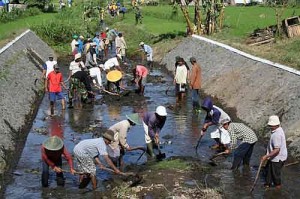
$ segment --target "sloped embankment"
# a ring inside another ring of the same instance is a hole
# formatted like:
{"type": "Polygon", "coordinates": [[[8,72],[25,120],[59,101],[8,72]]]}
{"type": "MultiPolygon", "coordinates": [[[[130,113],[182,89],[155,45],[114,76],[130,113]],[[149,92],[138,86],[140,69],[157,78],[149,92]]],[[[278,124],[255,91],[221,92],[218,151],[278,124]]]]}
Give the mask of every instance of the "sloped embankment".
{"type": "Polygon", "coordinates": [[[40,81],[35,85],[35,79],[41,77],[41,70],[38,66],[41,64],[41,60],[37,60],[33,57],[29,55],[28,50],[31,49],[37,52],[43,60],[46,60],[50,53],[54,53],[50,47],[32,32],[28,30],[0,50],[0,110],[1,114],[0,119],[0,173],[2,178],[8,169],[18,161],[18,157],[25,142],[28,133],[28,129],[31,125],[32,119],[38,106],[38,101],[43,93],[40,81]]]}
{"type": "Polygon", "coordinates": [[[171,51],[162,59],[161,64],[166,65],[167,69],[173,71],[174,68],[175,56],[179,55],[188,61],[191,56],[195,56],[202,68],[203,84],[202,89],[207,94],[218,98],[224,106],[236,109],[237,117],[242,120],[261,133],[266,133],[265,129],[268,118],[271,114],[276,114],[280,116],[282,124],[288,138],[292,143],[288,146],[293,156],[300,156],[300,86],[300,77],[296,74],[287,71],[262,62],[251,59],[214,44],[194,38],[187,38],[171,51]]]}

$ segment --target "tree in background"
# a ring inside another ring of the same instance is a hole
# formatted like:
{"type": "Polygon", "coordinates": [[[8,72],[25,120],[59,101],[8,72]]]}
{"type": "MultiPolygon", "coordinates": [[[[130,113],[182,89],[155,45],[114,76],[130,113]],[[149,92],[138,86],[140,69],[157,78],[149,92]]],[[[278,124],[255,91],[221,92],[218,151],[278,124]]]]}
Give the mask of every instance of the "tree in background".
{"type": "Polygon", "coordinates": [[[40,9],[44,9],[45,7],[51,3],[51,0],[24,0],[23,2],[29,7],[36,7],[40,9]]]}
{"type": "Polygon", "coordinates": [[[179,4],[182,12],[184,16],[187,23],[187,27],[191,35],[196,33],[200,35],[200,34],[205,33],[209,35],[215,33],[218,29],[222,29],[223,25],[224,17],[224,7],[223,0],[202,0],[202,7],[204,11],[205,20],[206,21],[202,22],[201,15],[201,9],[200,0],[194,0],[195,12],[194,21],[194,25],[191,21],[189,17],[188,8],[187,4],[188,5],[191,1],[185,0],[180,0],[179,4]]]}
{"type": "Polygon", "coordinates": [[[273,8],[275,12],[276,28],[276,34],[277,36],[281,36],[282,34],[282,30],[281,26],[283,18],[282,17],[285,10],[288,5],[289,1],[287,0],[267,0],[266,5],[267,5],[273,8]]]}

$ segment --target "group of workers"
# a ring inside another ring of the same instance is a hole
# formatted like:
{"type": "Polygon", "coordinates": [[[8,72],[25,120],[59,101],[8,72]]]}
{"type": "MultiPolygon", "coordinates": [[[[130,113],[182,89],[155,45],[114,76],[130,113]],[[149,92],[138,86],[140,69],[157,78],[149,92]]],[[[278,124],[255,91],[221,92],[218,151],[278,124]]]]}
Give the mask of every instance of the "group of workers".
{"type": "MultiPolygon", "coordinates": [[[[166,121],[167,112],[165,106],[158,106],[155,112],[144,113],[141,117],[138,113],[127,115],[125,120],[119,122],[112,126],[103,134],[101,138],[91,139],[82,141],[75,146],[73,151],[78,164],[78,170],[80,173],[80,184],[85,178],[91,179],[93,188],[96,189],[96,164],[101,169],[106,168],[97,156],[102,155],[108,165],[112,168],[115,173],[120,173],[123,163],[122,158],[125,152],[138,149],[146,151],[150,158],[155,157],[154,149],[158,147],[159,139],[159,133],[166,121]],[[131,147],[127,142],[126,137],[130,127],[142,124],[144,128],[147,150],[142,147],[131,147]]],[[[176,91],[176,102],[179,103],[185,96],[189,86],[192,92],[193,109],[198,113],[202,109],[207,113],[204,122],[201,128],[200,139],[204,136],[208,129],[211,128],[211,137],[216,142],[211,149],[217,149],[219,153],[226,154],[233,152],[234,158],[231,169],[236,171],[242,163],[244,168],[249,168],[251,156],[255,145],[258,140],[256,133],[250,128],[242,123],[233,122],[228,114],[222,109],[214,104],[211,98],[205,98],[200,106],[199,94],[201,86],[201,68],[196,59],[192,56],[189,60],[192,66],[191,70],[182,57],[178,56],[175,59],[174,83],[176,91]]],[[[125,55],[126,43],[124,39],[120,38],[108,43],[110,48],[113,44],[116,46],[116,56],[109,59],[102,64],[97,63],[100,57],[100,53],[96,51],[97,43],[93,41],[89,42],[89,38],[80,48],[75,36],[75,40],[71,45],[74,58],[69,67],[70,73],[68,79],[71,81],[69,91],[76,91],[82,93],[83,101],[90,95],[94,95],[91,84],[93,77],[98,81],[93,81],[102,89],[102,82],[101,75],[103,71],[106,75],[108,82],[112,82],[119,87],[123,72],[121,64],[125,62],[125,55]],[[85,65],[81,58],[85,56],[85,65]],[[123,42],[123,46],[118,44],[123,42]],[[76,53],[73,52],[77,49],[76,53]]],[[[266,181],[265,188],[274,185],[277,189],[281,188],[281,170],[287,158],[287,152],[285,135],[280,123],[278,116],[274,115],[269,117],[268,126],[270,127],[272,134],[268,145],[267,152],[260,160],[266,162],[266,181]]],[[[43,167],[42,182],[43,186],[48,186],[49,170],[49,165],[57,174],[57,179],[63,179],[61,164],[61,155],[65,156],[69,162],[71,174],[75,172],[70,154],[63,145],[63,141],[58,137],[54,136],[49,138],[43,143],[42,150],[43,167]]],[[[54,112],[54,104],[57,99],[62,99],[62,108],[65,109],[65,101],[61,91],[61,86],[67,89],[60,72],[56,60],[55,62],[52,55],[44,65],[43,77],[46,79],[45,87],[49,94],[51,114],[54,112]]],[[[143,42],[139,44],[140,50],[144,52],[147,58],[147,66],[137,64],[132,70],[134,79],[132,80],[138,85],[138,94],[143,95],[147,76],[151,67],[153,67],[153,52],[151,47],[143,42]]],[[[103,39],[101,35],[96,33],[94,40],[103,39]]],[[[72,93],[69,96],[69,105],[72,105],[72,93]]],[[[58,184],[63,184],[63,180],[57,180],[58,184]]],[[[122,36],[119,32],[118,37],[122,36]]]]}
{"type": "Polygon", "coordinates": [[[43,166],[42,177],[42,186],[46,188],[49,184],[49,166],[56,172],[57,185],[64,186],[64,177],[62,167],[62,155],[67,159],[70,169],[70,173],[74,175],[75,173],[79,173],[79,188],[84,188],[88,185],[85,183],[87,179],[91,180],[93,189],[97,189],[96,170],[97,165],[101,170],[106,168],[105,163],[102,163],[99,156],[103,157],[107,165],[111,168],[114,173],[119,174],[121,173],[120,169],[123,168],[123,163],[122,158],[126,151],[139,150],[147,151],[148,158],[152,159],[155,158],[154,148],[158,148],[159,140],[159,134],[165,123],[167,114],[166,108],[163,106],[158,106],[155,112],[146,112],[141,116],[137,113],[126,115],[127,118],[109,127],[107,131],[102,134],[102,137],[91,139],[85,139],[76,144],[73,151],[77,164],[77,168],[75,171],[74,167],[72,157],[64,145],[63,140],[57,136],[51,136],[44,141],[41,148],[43,166]],[[130,128],[130,127],[143,124],[145,135],[145,141],[147,145],[147,149],[141,146],[135,147],[131,147],[127,142],[127,134],[130,128]]]}

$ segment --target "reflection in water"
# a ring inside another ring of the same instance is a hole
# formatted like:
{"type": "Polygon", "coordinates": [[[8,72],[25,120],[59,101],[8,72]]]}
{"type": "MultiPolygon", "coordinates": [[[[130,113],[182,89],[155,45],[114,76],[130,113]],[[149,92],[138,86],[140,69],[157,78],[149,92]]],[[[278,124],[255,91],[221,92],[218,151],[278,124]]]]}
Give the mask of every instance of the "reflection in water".
{"type": "Polygon", "coordinates": [[[121,106],[119,105],[108,105],[107,109],[109,117],[110,117],[110,120],[120,120],[121,108],[121,106]]]}
{"type": "Polygon", "coordinates": [[[50,136],[57,136],[63,139],[64,135],[63,134],[63,123],[64,119],[63,121],[60,117],[54,117],[50,119],[49,124],[49,130],[50,136]]]}

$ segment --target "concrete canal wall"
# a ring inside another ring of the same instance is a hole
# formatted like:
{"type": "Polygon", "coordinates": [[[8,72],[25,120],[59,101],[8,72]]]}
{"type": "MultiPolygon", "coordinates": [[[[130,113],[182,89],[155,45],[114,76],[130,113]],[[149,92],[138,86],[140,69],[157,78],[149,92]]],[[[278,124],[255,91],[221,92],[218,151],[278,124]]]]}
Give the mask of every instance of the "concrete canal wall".
{"type": "Polygon", "coordinates": [[[186,39],[170,52],[162,59],[161,64],[166,65],[168,70],[174,71],[175,56],[180,55],[190,64],[189,59],[192,55],[195,57],[202,68],[203,81],[202,86],[204,93],[218,98],[225,107],[231,107],[236,109],[237,117],[245,122],[258,132],[262,134],[267,132],[266,125],[269,116],[273,114],[279,115],[281,119],[283,127],[290,142],[289,149],[292,155],[300,157],[300,88],[300,72],[283,65],[273,63],[269,61],[249,55],[225,45],[194,35],[193,37],[186,39]]]}
{"type": "Polygon", "coordinates": [[[37,52],[43,60],[47,60],[49,54],[54,54],[53,50],[34,33],[29,30],[27,30],[0,50],[0,121],[0,174],[2,174],[18,161],[18,156],[23,148],[28,133],[28,129],[31,125],[32,119],[39,104],[38,100],[43,94],[41,80],[35,86],[35,79],[41,77],[41,70],[37,67],[41,64],[34,58],[28,54],[28,49],[32,49],[37,52]]]}

